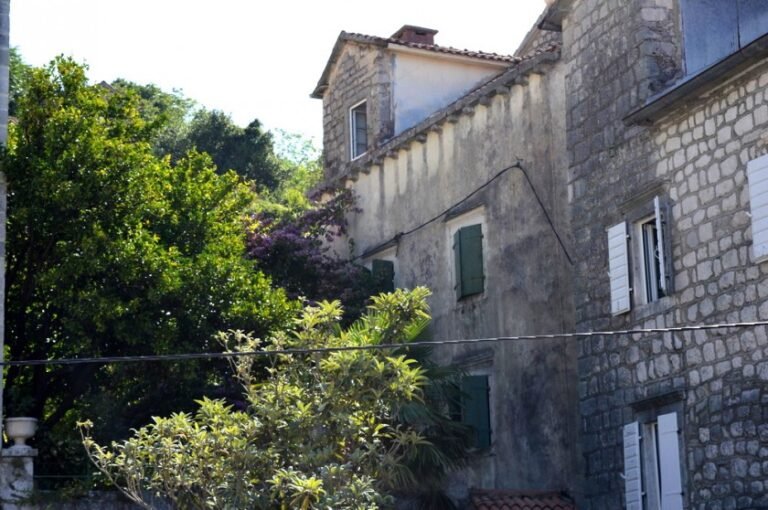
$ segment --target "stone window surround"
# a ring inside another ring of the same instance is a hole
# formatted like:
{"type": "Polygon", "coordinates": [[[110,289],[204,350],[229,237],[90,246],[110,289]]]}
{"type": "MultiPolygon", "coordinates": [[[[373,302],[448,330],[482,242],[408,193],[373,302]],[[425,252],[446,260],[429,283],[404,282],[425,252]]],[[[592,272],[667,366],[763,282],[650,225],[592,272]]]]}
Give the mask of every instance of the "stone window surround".
{"type": "MultiPolygon", "coordinates": [[[[687,472],[685,464],[685,440],[683,436],[685,411],[685,391],[677,390],[656,395],[642,400],[636,401],[631,404],[633,420],[639,422],[641,429],[641,435],[647,433],[648,425],[656,421],[659,416],[672,413],[677,414],[677,424],[679,431],[680,458],[678,463],[681,471],[681,483],[683,490],[683,494],[685,498],[687,483],[687,472]]],[[[641,441],[641,456],[646,457],[647,453],[644,449],[650,446],[646,441],[641,441]]],[[[643,466],[643,475],[645,478],[646,466],[643,466]]]]}
{"type": "Polygon", "coordinates": [[[454,290],[457,284],[453,250],[454,234],[463,227],[480,224],[483,236],[482,236],[483,267],[486,277],[483,292],[462,298],[455,303],[460,307],[463,303],[473,302],[479,299],[483,299],[488,294],[488,285],[491,279],[487,277],[488,266],[487,259],[489,253],[488,240],[488,235],[485,205],[479,205],[473,209],[456,214],[448,216],[445,221],[446,227],[446,256],[449,262],[447,266],[455,270],[445,271],[449,274],[448,289],[454,290]]]}
{"type": "Polygon", "coordinates": [[[668,184],[667,180],[656,180],[640,192],[631,194],[618,208],[622,219],[627,222],[628,226],[627,232],[630,237],[629,261],[630,269],[630,284],[632,288],[630,297],[631,308],[629,312],[635,320],[640,320],[660,314],[669,309],[673,303],[674,288],[672,284],[674,279],[671,273],[672,263],[671,214],[668,210],[667,224],[664,233],[664,238],[667,261],[667,269],[670,270],[667,295],[655,301],[647,302],[643,299],[639,299],[638,289],[642,289],[643,279],[638,269],[642,267],[642,261],[638,258],[641,256],[642,248],[636,227],[639,222],[654,215],[653,197],[657,196],[662,197],[662,201],[669,201],[669,196],[667,190],[668,184]]]}

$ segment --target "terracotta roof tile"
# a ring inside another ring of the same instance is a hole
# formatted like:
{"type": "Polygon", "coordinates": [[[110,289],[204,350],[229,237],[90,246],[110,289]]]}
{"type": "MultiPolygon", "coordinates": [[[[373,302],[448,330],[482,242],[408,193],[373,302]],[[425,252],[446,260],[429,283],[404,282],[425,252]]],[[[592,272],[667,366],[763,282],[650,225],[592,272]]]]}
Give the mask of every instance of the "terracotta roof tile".
{"type": "Polygon", "coordinates": [[[511,55],[505,55],[494,53],[461,49],[433,44],[429,44],[405,41],[397,38],[385,38],[363,34],[343,32],[341,37],[358,42],[382,45],[389,44],[394,44],[404,46],[411,48],[469,57],[507,63],[513,63],[519,61],[519,58],[511,55]]]}
{"type": "Polygon", "coordinates": [[[471,495],[471,510],[576,510],[575,504],[571,499],[562,493],[550,492],[528,492],[497,490],[486,490],[474,489],[471,495]]]}

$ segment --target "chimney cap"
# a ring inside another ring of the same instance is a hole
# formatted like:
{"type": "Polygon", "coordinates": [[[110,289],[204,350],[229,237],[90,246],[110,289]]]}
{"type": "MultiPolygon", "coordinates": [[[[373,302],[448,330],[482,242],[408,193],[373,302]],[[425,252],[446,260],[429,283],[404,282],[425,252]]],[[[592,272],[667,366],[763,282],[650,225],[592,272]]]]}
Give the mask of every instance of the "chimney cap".
{"type": "Polygon", "coordinates": [[[434,44],[434,35],[438,33],[438,30],[412,25],[405,24],[390,37],[394,39],[402,40],[408,42],[430,44],[434,44]]]}

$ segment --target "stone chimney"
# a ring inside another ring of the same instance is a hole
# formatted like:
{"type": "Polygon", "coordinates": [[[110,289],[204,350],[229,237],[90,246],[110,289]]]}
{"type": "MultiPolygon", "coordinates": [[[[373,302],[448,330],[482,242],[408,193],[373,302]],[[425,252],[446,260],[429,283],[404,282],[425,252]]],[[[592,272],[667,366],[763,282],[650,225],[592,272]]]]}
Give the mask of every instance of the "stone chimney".
{"type": "Polygon", "coordinates": [[[433,45],[434,43],[434,35],[439,31],[432,29],[410,25],[405,25],[391,36],[392,39],[397,39],[406,42],[433,45]]]}

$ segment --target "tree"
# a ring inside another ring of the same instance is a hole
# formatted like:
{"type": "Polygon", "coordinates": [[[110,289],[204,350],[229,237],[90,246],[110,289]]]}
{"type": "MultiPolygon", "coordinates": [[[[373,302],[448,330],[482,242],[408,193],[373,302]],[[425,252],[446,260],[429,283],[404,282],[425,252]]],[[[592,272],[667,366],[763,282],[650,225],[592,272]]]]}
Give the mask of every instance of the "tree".
{"type": "MultiPolygon", "coordinates": [[[[159,124],[144,121],[138,110],[140,101],[132,91],[88,85],[84,67],[61,57],[45,68],[32,70],[18,105],[18,119],[1,162],[9,180],[7,303],[7,343],[13,360],[207,351],[219,347],[213,340],[214,333],[229,326],[261,334],[286,323],[296,308],[281,291],[270,288],[270,281],[245,258],[243,215],[253,195],[234,173],[217,174],[208,156],[193,152],[174,163],[154,156],[151,144],[159,124]]],[[[77,415],[96,414],[113,427],[101,427],[105,434],[147,422],[151,415],[186,408],[194,398],[226,390],[226,383],[211,363],[168,363],[148,369],[143,365],[12,368],[8,374],[8,411],[33,414],[43,419],[43,439],[58,442],[40,451],[49,455],[66,442],[77,415]]]]}
{"type": "Polygon", "coordinates": [[[253,181],[263,188],[274,189],[277,185],[279,166],[274,156],[271,135],[262,129],[260,122],[255,119],[245,128],[238,127],[228,115],[220,111],[199,110],[195,115],[189,127],[187,142],[190,148],[210,154],[219,171],[224,172],[232,169],[245,178],[253,181]]]}
{"type": "Polygon", "coordinates": [[[154,418],[152,423],[136,431],[130,439],[102,448],[89,435],[89,423],[83,424],[84,443],[95,465],[132,500],[150,509],[153,494],[181,508],[297,508],[373,509],[392,502],[388,495],[397,487],[419,485],[407,462],[419,447],[429,446],[420,426],[397,419],[403,408],[422,401],[429,381],[419,363],[408,355],[407,343],[418,335],[428,321],[425,288],[378,295],[368,313],[344,331],[336,326],[343,312],[338,302],[307,307],[291,332],[278,334],[263,343],[249,335],[233,331],[221,337],[234,353],[252,352],[265,347],[269,350],[295,349],[300,352],[271,355],[265,377],[255,356],[234,357],[232,365],[245,391],[246,406],[240,411],[222,401],[202,400],[195,415],[179,413],[167,418],[154,418]],[[335,352],[315,353],[303,351],[328,347],[341,349],[335,352]],[[374,349],[381,344],[402,344],[401,348],[374,349]],[[348,347],[373,348],[362,350],[343,350],[348,347]]]}
{"type": "Polygon", "coordinates": [[[17,48],[10,48],[9,53],[9,116],[15,118],[19,100],[25,88],[29,75],[31,71],[31,67],[24,62],[17,48]]]}
{"type": "Polygon", "coordinates": [[[141,85],[122,79],[116,79],[109,85],[117,90],[131,92],[138,96],[139,101],[137,107],[139,113],[144,121],[157,126],[152,142],[155,154],[159,156],[169,155],[174,162],[184,157],[190,148],[188,140],[190,120],[196,108],[196,102],[186,97],[177,89],[170,93],[164,91],[154,84],[141,85]]]}

